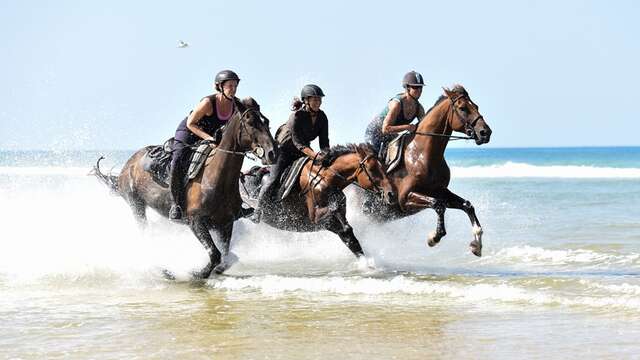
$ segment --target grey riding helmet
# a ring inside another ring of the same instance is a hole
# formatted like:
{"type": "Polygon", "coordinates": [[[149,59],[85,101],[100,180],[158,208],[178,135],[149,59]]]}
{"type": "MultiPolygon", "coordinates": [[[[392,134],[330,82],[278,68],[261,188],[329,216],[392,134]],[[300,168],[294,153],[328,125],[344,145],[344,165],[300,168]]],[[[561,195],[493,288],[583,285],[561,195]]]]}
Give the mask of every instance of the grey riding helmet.
{"type": "Polygon", "coordinates": [[[407,88],[408,86],[417,87],[421,87],[425,86],[425,84],[423,78],[421,74],[415,71],[411,71],[407,73],[406,73],[403,78],[402,83],[403,88],[407,88]]]}

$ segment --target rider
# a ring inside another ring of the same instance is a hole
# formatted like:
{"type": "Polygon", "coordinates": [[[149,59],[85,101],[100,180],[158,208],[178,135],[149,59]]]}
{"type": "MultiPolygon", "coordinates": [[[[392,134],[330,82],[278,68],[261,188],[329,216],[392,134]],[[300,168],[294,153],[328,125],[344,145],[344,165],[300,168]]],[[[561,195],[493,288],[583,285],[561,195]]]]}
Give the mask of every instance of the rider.
{"type": "Polygon", "coordinates": [[[176,131],[171,164],[170,178],[169,182],[173,203],[169,212],[169,218],[173,220],[181,219],[186,205],[186,173],[188,169],[188,160],[191,153],[190,146],[201,140],[207,140],[216,145],[221,134],[221,129],[231,117],[234,111],[243,107],[239,99],[235,97],[238,84],[240,80],[237,74],[230,70],[223,70],[216,75],[214,87],[217,93],[202,98],[199,103],[179,125],[176,131]]]}
{"type": "Polygon", "coordinates": [[[366,130],[365,137],[367,141],[373,146],[377,154],[381,155],[380,150],[393,138],[395,134],[405,131],[415,132],[417,126],[411,123],[416,117],[419,121],[424,116],[425,112],[423,107],[418,100],[422,93],[422,87],[425,86],[422,75],[414,71],[410,71],[404,75],[402,82],[405,91],[391,98],[383,111],[372,120],[366,130]]]}
{"type": "Polygon", "coordinates": [[[261,210],[274,184],[286,168],[299,158],[305,156],[321,162],[323,166],[329,166],[328,160],[325,156],[330,147],[328,135],[328,120],[326,115],[320,108],[324,94],[320,86],[309,84],[302,88],[300,98],[294,97],[292,104],[292,113],[287,122],[278,129],[276,137],[280,147],[280,152],[276,164],[271,167],[269,178],[263,186],[258,197],[258,202],[252,221],[260,222],[261,210]],[[310,146],[310,142],[319,137],[319,144],[321,151],[316,154],[310,146]]]}

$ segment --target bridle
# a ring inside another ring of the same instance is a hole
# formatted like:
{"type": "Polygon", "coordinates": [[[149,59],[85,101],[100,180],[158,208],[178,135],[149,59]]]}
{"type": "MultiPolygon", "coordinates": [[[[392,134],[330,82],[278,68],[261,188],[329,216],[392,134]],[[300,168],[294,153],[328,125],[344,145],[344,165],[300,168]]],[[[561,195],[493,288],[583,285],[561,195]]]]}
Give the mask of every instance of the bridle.
{"type": "Polygon", "coordinates": [[[476,139],[476,135],[474,129],[475,126],[478,121],[484,117],[478,112],[477,116],[471,121],[469,121],[465,118],[461,112],[460,108],[455,105],[457,101],[464,98],[470,103],[477,107],[477,106],[468,96],[464,94],[460,94],[459,96],[455,98],[449,100],[452,102],[451,109],[451,115],[455,111],[459,118],[463,123],[465,130],[465,132],[470,139],[476,139]]]}
{"type": "Polygon", "coordinates": [[[451,118],[452,119],[454,111],[463,124],[467,136],[449,135],[445,134],[447,127],[446,125],[442,133],[421,132],[417,131],[413,133],[417,135],[439,137],[445,137],[451,140],[476,140],[476,135],[474,129],[475,126],[478,121],[484,117],[478,112],[478,114],[472,121],[468,121],[459,108],[455,105],[457,101],[464,98],[465,99],[472,104],[475,105],[471,99],[465,94],[459,94],[455,99],[448,98],[451,102],[451,116],[448,116],[449,120],[447,122],[448,125],[451,118]]]}
{"type": "MultiPolygon", "coordinates": [[[[243,111],[240,115],[240,131],[237,132],[236,137],[234,143],[234,150],[221,149],[218,147],[214,148],[210,153],[208,157],[214,156],[216,152],[220,152],[229,154],[233,155],[244,156],[251,160],[256,160],[255,155],[258,159],[262,160],[264,159],[265,153],[264,149],[259,145],[252,149],[248,151],[238,151],[236,150],[241,141],[243,131],[248,132],[247,126],[245,122],[246,115],[250,113],[257,113],[259,117],[263,120],[263,123],[268,129],[269,119],[264,116],[260,111],[254,108],[250,107],[243,111]]],[[[209,140],[206,140],[200,143],[206,142],[213,143],[209,140]]]]}
{"type": "MultiPolygon", "coordinates": [[[[308,176],[309,180],[307,185],[300,194],[303,195],[310,191],[322,181],[322,178],[318,179],[322,170],[327,170],[337,177],[346,182],[357,186],[364,190],[381,196],[383,193],[382,189],[375,183],[372,176],[366,167],[366,162],[374,156],[369,154],[359,161],[358,167],[352,176],[348,178],[346,178],[329,167],[324,167],[321,165],[320,169],[313,174],[311,173],[313,165],[310,167],[308,176]],[[361,172],[365,173],[368,179],[373,186],[374,190],[368,189],[365,188],[356,181],[358,176],[361,172]]],[[[318,155],[317,154],[312,161],[314,163],[318,155]]]]}

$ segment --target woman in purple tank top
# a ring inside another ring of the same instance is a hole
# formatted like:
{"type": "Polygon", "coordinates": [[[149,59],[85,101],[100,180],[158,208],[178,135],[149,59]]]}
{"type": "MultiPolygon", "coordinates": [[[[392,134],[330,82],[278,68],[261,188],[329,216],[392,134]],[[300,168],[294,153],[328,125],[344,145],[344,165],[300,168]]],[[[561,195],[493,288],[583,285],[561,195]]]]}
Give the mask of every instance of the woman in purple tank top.
{"type": "Polygon", "coordinates": [[[224,126],[241,103],[235,96],[238,84],[240,80],[237,74],[230,70],[222,70],[215,76],[215,94],[204,97],[198,104],[179,125],[175,133],[170,175],[170,187],[173,203],[169,213],[169,219],[177,220],[182,218],[186,197],[186,173],[190,156],[190,146],[201,140],[209,140],[215,145],[218,140],[215,133],[224,126]]]}

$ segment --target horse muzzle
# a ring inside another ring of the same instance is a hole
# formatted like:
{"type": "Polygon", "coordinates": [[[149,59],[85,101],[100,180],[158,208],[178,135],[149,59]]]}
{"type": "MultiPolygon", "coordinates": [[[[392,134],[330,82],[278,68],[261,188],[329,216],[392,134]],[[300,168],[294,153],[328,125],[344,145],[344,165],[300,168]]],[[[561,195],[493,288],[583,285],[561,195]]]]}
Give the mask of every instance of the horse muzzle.
{"type": "Polygon", "coordinates": [[[275,164],[275,163],[277,159],[277,153],[275,148],[270,149],[265,151],[265,149],[264,148],[260,146],[256,146],[252,151],[252,153],[260,159],[261,159],[264,165],[270,165],[275,164]]]}

